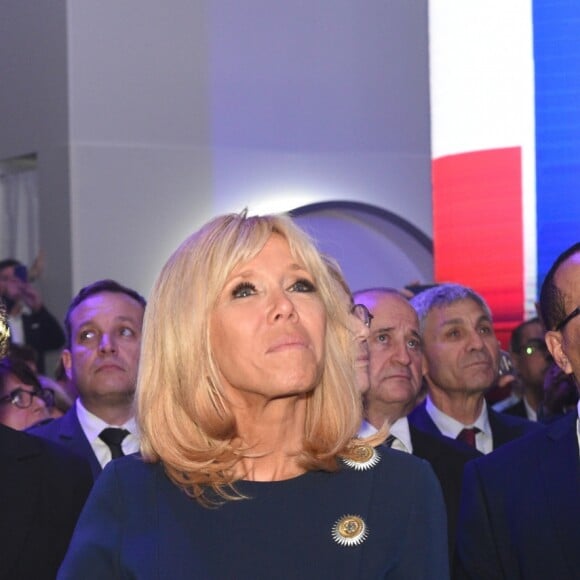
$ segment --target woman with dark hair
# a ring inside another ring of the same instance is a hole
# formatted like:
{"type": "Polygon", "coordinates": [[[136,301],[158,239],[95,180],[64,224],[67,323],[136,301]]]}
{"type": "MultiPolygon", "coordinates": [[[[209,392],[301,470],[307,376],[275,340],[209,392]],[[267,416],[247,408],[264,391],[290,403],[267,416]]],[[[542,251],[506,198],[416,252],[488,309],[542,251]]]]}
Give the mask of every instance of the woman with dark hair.
{"type": "Polygon", "coordinates": [[[358,348],[352,333],[351,306],[311,241],[287,217],[248,217],[244,214],[218,217],[185,241],[173,254],[159,276],[146,311],[137,393],[142,458],[128,457],[112,462],[100,477],[82,515],[59,578],[171,578],[238,579],[283,578],[446,578],[448,574],[445,517],[440,488],[427,464],[408,455],[376,447],[384,438],[384,433],[365,440],[355,438],[361,422],[361,398],[354,371],[358,348]]]}

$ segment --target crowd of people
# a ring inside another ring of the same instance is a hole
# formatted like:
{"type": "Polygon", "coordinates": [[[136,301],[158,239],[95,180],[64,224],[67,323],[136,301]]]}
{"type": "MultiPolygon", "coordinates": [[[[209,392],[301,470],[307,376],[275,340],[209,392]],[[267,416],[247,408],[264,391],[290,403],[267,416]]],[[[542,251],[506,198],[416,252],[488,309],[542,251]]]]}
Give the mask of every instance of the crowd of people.
{"type": "Polygon", "coordinates": [[[578,389],[580,378],[580,242],[562,252],[544,279],[537,316],[515,327],[507,352],[500,350],[488,304],[475,290],[456,283],[440,283],[413,295],[387,286],[351,291],[335,261],[319,252],[312,241],[287,216],[250,217],[244,212],[215,218],[183,242],[161,270],[148,302],[136,291],[113,280],[99,280],[83,288],[71,301],[62,329],[16,259],[0,261],[0,463],[1,528],[0,579],[227,578],[444,578],[509,579],[580,578],[580,525],[580,431],[578,389]],[[45,354],[60,351],[60,364],[52,377],[47,374],[45,354]],[[500,376],[502,356],[513,362],[500,376]]]}

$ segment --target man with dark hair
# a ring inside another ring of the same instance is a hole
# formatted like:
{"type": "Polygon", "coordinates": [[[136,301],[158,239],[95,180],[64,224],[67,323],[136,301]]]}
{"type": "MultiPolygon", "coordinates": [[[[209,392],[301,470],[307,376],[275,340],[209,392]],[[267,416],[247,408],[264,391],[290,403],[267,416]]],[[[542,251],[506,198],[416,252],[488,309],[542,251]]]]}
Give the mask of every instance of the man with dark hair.
{"type": "Polygon", "coordinates": [[[136,384],[145,300],[140,294],[112,280],[101,280],[82,289],[73,300],[68,310],[65,321],[67,343],[62,355],[62,361],[68,378],[79,393],[76,403],[63,417],[45,425],[32,429],[32,433],[63,444],[89,460],[95,478],[110,460],[138,450],[138,435],[134,417],[133,400],[136,384]]]}
{"type": "Polygon", "coordinates": [[[124,294],[131,298],[145,308],[146,304],[145,298],[136,291],[124,286],[113,280],[109,279],[104,279],[93,283],[81,289],[77,295],[73,299],[69,307],[65,316],[66,346],[70,350],[72,337],[71,318],[74,311],[81,303],[95,295],[106,292],[124,294]]]}
{"type": "Polygon", "coordinates": [[[539,307],[542,320],[546,330],[559,330],[558,326],[562,327],[567,323],[566,318],[567,314],[564,294],[562,289],[557,286],[555,278],[559,268],[563,263],[580,252],[580,242],[573,245],[561,254],[554,263],[545,278],[541,290],[539,307]]]}
{"type": "Polygon", "coordinates": [[[6,305],[9,326],[11,331],[11,341],[16,344],[25,344],[33,348],[37,354],[37,365],[39,372],[43,373],[45,366],[44,356],[45,352],[63,347],[64,341],[64,334],[60,325],[53,315],[46,308],[39,293],[28,280],[25,266],[13,259],[0,260],[0,297],[6,305]]]}
{"type": "Polygon", "coordinates": [[[424,369],[429,393],[425,402],[418,406],[409,416],[410,423],[426,432],[459,440],[485,454],[490,453],[500,446],[537,428],[537,424],[526,420],[498,413],[487,407],[484,394],[497,382],[499,367],[499,344],[493,328],[490,309],[482,297],[470,288],[456,284],[442,284],[416,295],[411,302],[418,314],[422,332],[424,369]]]}
{"type": "Polygon", "coordinates": [[[521,399],[502,409],[501,412],[520,417],[533,421],[538,421],[538,413],[543,397],[543,391],[544,379],[552,361],[544,338],[545,332],[542,324],[538,318],[533,318],[521,323],[513,330],[510,343],[510,352],[517,375],[516,380],[520,391],[521,399]]]}
{"type": "MultiPolygon", "coordinates": [[[[457,578],[479,578],[580,579],[580,528],[579,524],[580,510],[580,404],[575,411],[552,423],[544,429],[519,440],[493,454],[470,463],[465,470],[457,544],[457,578]]],[[[580,381],[580,244],[575,244],[559,256],[546,277],[541,290],[540,306],[546,330],[546,342],[554,360],[564,372],[574,377],[577,386],[580,381]]]]}

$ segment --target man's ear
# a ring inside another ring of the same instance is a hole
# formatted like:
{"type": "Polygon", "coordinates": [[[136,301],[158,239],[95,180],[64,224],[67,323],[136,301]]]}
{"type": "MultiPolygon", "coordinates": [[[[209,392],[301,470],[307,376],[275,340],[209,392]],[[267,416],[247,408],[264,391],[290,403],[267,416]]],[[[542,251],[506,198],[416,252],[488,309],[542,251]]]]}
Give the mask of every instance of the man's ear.
{"type": "Polygon", "coordinates": [[[72,381],[72,359],[71,354],[69,349],[64,349],[61,354],[61,358],[66,375],[69,381],[72,381]]]}
{"type": "Polygon", "coordinates": [[[564,351],[562,343],[562,335],[560,331],[547,331],[545,337],[546,343],[549,351],[557,365],[567,374],[572,374],[573,370],[571,365],[564,351]]]}

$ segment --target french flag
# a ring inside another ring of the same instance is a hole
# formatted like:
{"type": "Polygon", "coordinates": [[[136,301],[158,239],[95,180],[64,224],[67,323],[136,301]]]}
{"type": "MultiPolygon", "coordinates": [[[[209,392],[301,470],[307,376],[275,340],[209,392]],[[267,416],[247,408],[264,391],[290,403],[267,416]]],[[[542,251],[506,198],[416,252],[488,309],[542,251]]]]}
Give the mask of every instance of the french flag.
{"type": "Polygon", "coordinates": [[[438,282],[453,281],[473,287],[486,298],[493,312],[499,338],[505,346],[512,328],[521,321],[534,315],[538,288],[557,254],[580,239],[580,0],[432,0],[429,4],[435,278],[438,282]]]}

